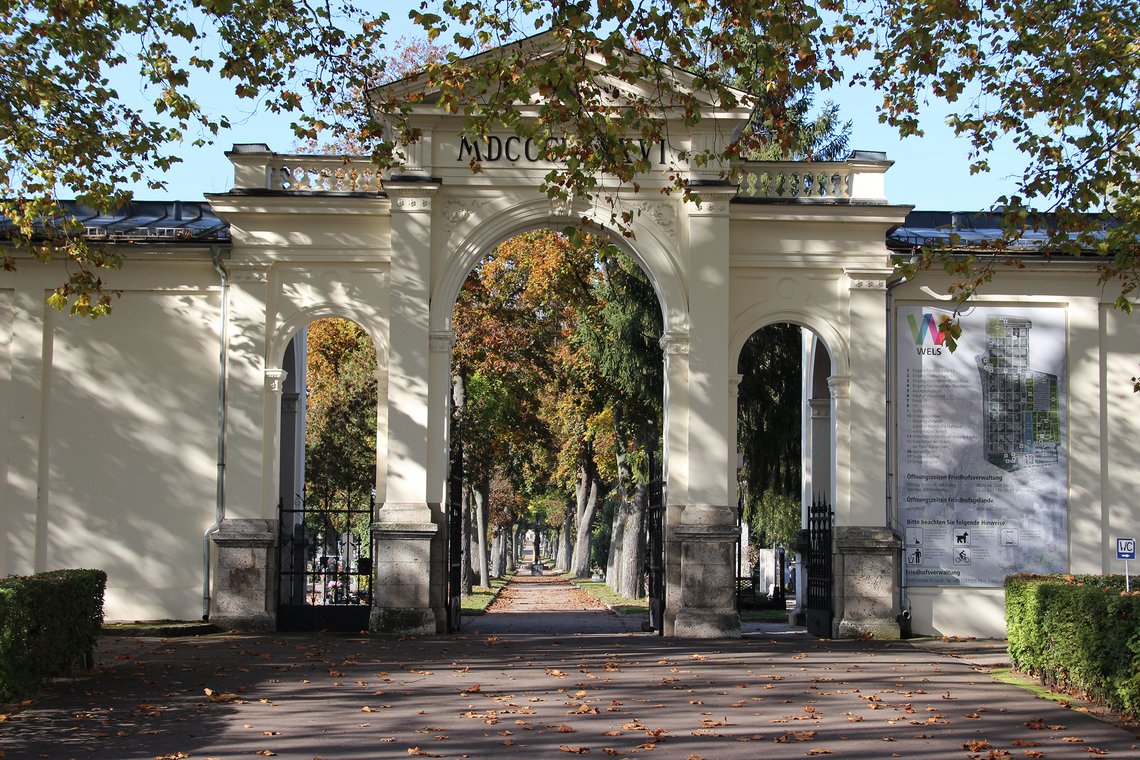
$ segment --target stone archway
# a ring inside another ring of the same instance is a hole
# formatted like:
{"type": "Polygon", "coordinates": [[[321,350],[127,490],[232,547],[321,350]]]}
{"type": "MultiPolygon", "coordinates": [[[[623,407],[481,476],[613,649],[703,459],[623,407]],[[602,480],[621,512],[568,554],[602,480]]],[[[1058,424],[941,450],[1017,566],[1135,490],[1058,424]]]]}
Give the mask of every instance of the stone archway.
{"type": "MultiPolygon", "coordinates": [[[[341,159],[279,155],[260,145],[234,148],[235,190],[209,199],[233,230],[234,318],[242,333],[231,349],[234,404],[245,420],[261,423],[261,437],[242,427],[235,436],[262,457],[247,457],[227,473],[241,499],[233,520],[264,521],[276,504],[278,358],[284,352],[280,337],[304,310],[326,303],[366,326],[384,349],[386,434],[377,479],[381,500],[376,516],[376,597],[370,627],[375,631],[411,633],[441,632],[445,624],[442,535],[445,519],[452,303],[470,269],[494,244],[527,229],[584,222],[604,227],[609,211],[582,200],[554,203],[537,189],[552,167],[537,154],[504,151],[484,157],[479,175],[471,174],[463,153],[471,150],[460,117],[441,113],[425,102],[415,116],[422,133],[403,170],[377,180],[345,170],[341,159]]],[[[656,289],[664,320],[665,385],[663,458],[667,477],[665,634],[707,637],[739,634],[734,595],[736,529],[733,378],[737,353],[749,327],[778,319],[805,324],[823,338],[832,357],[831,390],[835,424],[834,488],[840,528],[885,530],[886,417],[878,411],[885,393],[885,302],[890,268],[884,233],[904,218],[905,209],[885,203],[881,179],[889,164],[879,155],[825,165],[769,164],[687,168],[699,200],[668,192],[670,163],[639,177],[640,190],[610,182],[607,191],[632,219],[627,245],[656,289]],[[760,195],[764,188],[807,187],[811,184],[770,180],[823,171],[834,175],[842,192],[824,197],[760,195]],[[768,178],[738,184],[711,176],[721,169],[768,178]],[[854,430],[871,445],[850,445],[854,430]]],[[[694,144],[711,144],[750,117],[742,108],[694,126],[676,124],[660,154],[675,157],[694,144]]],[[[247,603],[272,618],[272,600],[247,603]]]]}

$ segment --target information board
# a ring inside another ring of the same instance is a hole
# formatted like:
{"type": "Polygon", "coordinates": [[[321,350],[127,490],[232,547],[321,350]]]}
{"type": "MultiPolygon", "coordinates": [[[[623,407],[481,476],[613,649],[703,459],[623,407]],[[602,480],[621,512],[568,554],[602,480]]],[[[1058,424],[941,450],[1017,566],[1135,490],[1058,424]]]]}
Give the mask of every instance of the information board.
{"type": "Polygon", "coordinates": [[[1009,574],[1068,572],[1069,563],[1067,533],[1068,489],[1066,329],[1065,311],[1057,308],[975,307],[961,314],[963,334],[952,354],[937,323],[948,312],[933,307],[902,306],[897,309],[897,482],[899,523],[905,544],[904,563],[908,586],[1001,586],[1009,574]]]}

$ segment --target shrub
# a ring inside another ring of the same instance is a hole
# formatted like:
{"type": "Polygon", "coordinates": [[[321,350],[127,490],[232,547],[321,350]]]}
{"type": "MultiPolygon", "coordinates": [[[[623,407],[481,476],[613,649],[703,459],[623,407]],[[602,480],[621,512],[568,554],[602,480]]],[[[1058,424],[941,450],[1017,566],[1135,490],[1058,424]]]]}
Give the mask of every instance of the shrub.
{"type": "Polygon", "coordinates": [[[1006,612],[1009,652],[1013,666],[1019,670],[1038,677],[1042,684],[1054,688],[1081,693],[1130,717],[1140,716],[1140,592],[1124,593],[1125,583],[1123,576],[1058,575],[1054,576],[1016,575],[1006,579],[1006,612]]]}
{"type": "Polygon", "coordinates": [[[46,678],[67,674],[75,666],[91,666],[95,642],[102,623],[106,574],[99,570],[60,570],[27,577],[10,577],[0,581],[0,700],[10,700],[32,695],[46,678]]]}

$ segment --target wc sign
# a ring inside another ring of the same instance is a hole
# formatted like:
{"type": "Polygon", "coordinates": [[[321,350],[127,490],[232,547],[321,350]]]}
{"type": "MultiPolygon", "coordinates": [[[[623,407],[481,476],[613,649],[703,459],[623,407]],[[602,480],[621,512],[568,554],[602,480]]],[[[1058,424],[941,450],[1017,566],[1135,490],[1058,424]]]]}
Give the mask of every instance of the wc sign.
{"type": "Polygon", "coordinates": [[[1131,593],[1130,576],[1128,562],[1136,559],[1136,538],[1116,538],[1117,554],[1117,559],[1125,561],[1125,569],[1126,591],[1131,593]]]}
{"type": "Polygon", "coordinates": [[[1124,560],[1136,560],[1136,538],[1116,538],[1116,545],[1117,559],[1124,560]]]}

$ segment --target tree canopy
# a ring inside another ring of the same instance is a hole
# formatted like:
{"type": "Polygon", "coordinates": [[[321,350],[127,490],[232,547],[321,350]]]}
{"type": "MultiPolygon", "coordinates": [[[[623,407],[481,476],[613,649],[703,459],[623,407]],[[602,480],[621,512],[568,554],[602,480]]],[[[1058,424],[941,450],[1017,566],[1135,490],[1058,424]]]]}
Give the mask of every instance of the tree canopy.
{"type": "MultiPolygon", "coordinates": [[[[652,140],[665,136],[668,118],[699,123],[704,102],[737,105],[750,97],[730,85],[736,81],[755,96],[755,126],[735,141],[680,157],[688,163],[715,167],[774,143],[789,153],[796,97],[853,81],[874,87],[882,118],[907,134],[921,132],[920,110],[933,97],[953,103],[953,128],[974,147],[974,171],[988,170],[988,156],[1008,139],[1028,162],[1015,194],[993,200],[1004,209],[1009,241],[1033,225],[1051,231],[1053,252],[1102,254],[1103,277],[1119,286],[1118,307],[1129,309],[1140,285],[1140,152],[1135,148],[1140,117],[1140,0],[1105,2],[906,0],[885,3],[859,0],[424,0],[409,16],[429,39],[450,51],[426,67],[423,78],[441,108],[463,115],[470,136],[506,129],[547,144],[560,167],[547,176],[545,190],[552,195],[597,196],[602,174],[633,183],[644,165],[627,163],[617,145],[630,134],[652,140]],[[539,55],[519,42],[548,29],[552,55],[539,55]],[[652,81],[653,89],[634,96],[614,83],[652,81]],[[518,104],[531,104],[525,119],[518,104]]],[[[98,271],[121,263],[114,253],[85,243],[76,225],[65,220],[55,200],[67,194],[97,210],[108,211],[125,201],[124,183],[143,178],[158,188],[184,140],[208,141],[229,122],[226,115],[208,113],[194,95],[219,79],[237,95],[294,117],[297,136],[331,142],[352,134],[382,166],[398,160],[400,143],[418,137],[408,117],[416,96],[378,94],[367,104],[359,99],[360,85],[384,81],[389,15],[342,0],[314,3],[307,0],[108,0],[104,2],[0,1],[0,211],[11,220],[3,264],[11,270],[21,249],[43,259],[69,257],[69,278],[49,298],[54,306],[97,317],[111,308],[98,271]],[[139,83],[128,93],[111,83],[124,71],[139,83]]],[[[946,261],[963,299],[988,278],[1004,253],[999,247],[946,261]]],[[[689,193],[684,166],[674,175],[676,191],[689,193]]]]}

